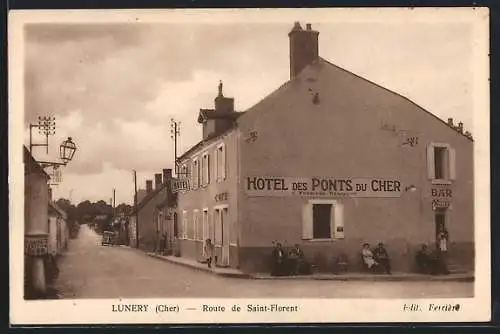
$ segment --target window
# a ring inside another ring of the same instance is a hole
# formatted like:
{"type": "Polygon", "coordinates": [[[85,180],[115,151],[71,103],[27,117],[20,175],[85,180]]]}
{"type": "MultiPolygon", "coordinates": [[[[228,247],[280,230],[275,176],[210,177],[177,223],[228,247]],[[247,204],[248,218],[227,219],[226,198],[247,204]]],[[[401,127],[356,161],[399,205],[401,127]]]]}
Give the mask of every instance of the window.
{"type": "Polygon", "coordinates": [[[202,220],[203,228],[203,240],[205,240],[208,238],[210,238],[209,229],[208,213],[208,209],[206,208],[204,209],[203,210],[203,216],[202,220]]]}
{"type": "Polygon", "coordinates": [[[219,209],[215,209],[214,212],[214,216],[213,218],[215,222],[214,231],[214,244],[217,245],[222,245],[222,241],[223,233],[222,228],[223,228],[222,224],[221,215],[221,210],[219,209]]]}
{"type": "Polygon", "coordinates": [[[194,158],[193,160],[192,169],[192,185],[193,189],[197,189],[199,187],[200,183],[200,167],[199,163],[198,158],[194,158]]]}
{"type": "Polygon", "coordinates": [[[182,237],[183,239],[187,239],[188,235],[187,231],[188,229],[188,215],[187,211],[183,211],[182,214],[182,237]]]}
{"type": "Polygon", "coordinates": [[[310,200],[308,203],[304,204],[303,211],[303,239],[340,239],[344,238],[344,229],[343,204],[333,200],[310,200]]]}
{"type": "Polygon", "coordinates": [[[207,185],[210,183],[210,156],[208,153],[204,153],[202,159],[202,185],[206,186],[207,185]]]}
{"type": "Polygon", "coordinates": [[[331,237],[331,214],[332,204],[313,204],[313,239],[326,239],[331,237]]]}
{"type": "Polygon", "coordinates": [[[223,143],[216,147],[216,176],[217,182],[219,182],[223,181],[226,177],[226,168],[227,170],[226,161],[226,153],[225,146],[223,143]]]}
{"type": "Polygon", "coordinates": [[[181,173],[180,177],[183,178],[187,178],[189,174],[189,170],[187,165],[185,164],[183,164],[180,170],[180,175],[181,173]]]}
{"type": "Polygon", "coordinates": [[[429,179],[437,181],[444,181],[448,182],[455,179],[456,170],[455,169],[455,150],[448,144],[431,143],[428,147],[427,151],[428,175],[429,179]]]}
{"type": "Polygon", "coordinates": [[[202,229],[201,231],[202,226],[199,217],[199,212],[198,210],[194,210],[193,213],[193,220],[194,234],[195,232],[194,239],[197,240],[201,240],[202,238],[202,229]]]}

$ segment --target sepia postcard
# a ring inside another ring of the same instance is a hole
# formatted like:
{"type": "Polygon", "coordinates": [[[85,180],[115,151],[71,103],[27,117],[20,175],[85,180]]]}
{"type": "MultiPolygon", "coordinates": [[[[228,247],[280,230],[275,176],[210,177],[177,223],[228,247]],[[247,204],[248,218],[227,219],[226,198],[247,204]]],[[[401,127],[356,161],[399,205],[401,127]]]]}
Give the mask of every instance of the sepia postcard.
{"type": "Polygon", "coordinates": [[[490,287],[489,12],[487,8],[327,8],[321,9],[43,10],[9,12],[9,50],[10,319],[12,325],[121,324],[436,322],[490,321],[490,287]]]}

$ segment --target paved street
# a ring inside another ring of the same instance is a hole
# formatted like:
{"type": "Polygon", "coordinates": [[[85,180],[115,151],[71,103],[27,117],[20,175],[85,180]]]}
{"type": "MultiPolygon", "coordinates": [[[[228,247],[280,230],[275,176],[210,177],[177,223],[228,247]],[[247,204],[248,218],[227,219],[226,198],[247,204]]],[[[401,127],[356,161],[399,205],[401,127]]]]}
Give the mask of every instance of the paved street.
{"type": "Polygon", "coordinates": [[[222,277],[152,258],[136,250],[123,247],[100,246],[100,236],[83,224],[78,238],[71,241],[67,252],[60,261],[60,273],[56,286],[61,298],[120,298],[187,297],[270,298],[274,297],[307,298],[370,298],[471,297],[473,293],[473,283],[453,282],[357,282],[302,280],[253,280],[222,277]]]}

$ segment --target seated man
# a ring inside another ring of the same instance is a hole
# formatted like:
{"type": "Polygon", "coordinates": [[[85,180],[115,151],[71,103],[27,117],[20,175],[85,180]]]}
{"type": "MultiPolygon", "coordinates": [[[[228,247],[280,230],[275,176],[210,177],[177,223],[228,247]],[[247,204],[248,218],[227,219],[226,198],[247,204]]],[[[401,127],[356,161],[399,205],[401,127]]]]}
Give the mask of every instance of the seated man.
{"type": "Polygon", "coordinates": [[[421,245],[421,249],[417,252],[416,257],[416,262],[418,270],[420,273],[429,274],[433,273],[433,262],[432,255],[426,244],[421,245]]]}
{"type": "Polygon", "coordinates": [[[377,248],[373,251],[374,258],[376,262],[380,264],[380,268],[384,270],[387,274],[391,275],[391,270],[389,257],[387,251],[384,246],[383,243],[379,243],[377,248]]]}
{"type": "Polygon", "coordinates": [[[299,244],[295,244],[295,245],[291,252],[290,253],[290,259],[292,268],[291,269],[291,275],[307,274],[309,271],[307,267],[309,267],[308,266],[304,258],[304,254],[300,248],[299,244]]]}

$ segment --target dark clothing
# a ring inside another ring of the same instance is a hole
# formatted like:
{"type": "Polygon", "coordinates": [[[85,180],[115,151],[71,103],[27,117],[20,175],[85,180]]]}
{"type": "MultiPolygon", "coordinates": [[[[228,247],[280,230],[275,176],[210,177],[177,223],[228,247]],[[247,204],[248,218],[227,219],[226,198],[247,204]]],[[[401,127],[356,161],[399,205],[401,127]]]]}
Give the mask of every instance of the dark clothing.
{"type": "Polygon", "coordinates": [[[431,256],[431,252],[422,249],[417,252],[416,259],[417,267],[419,272],[421,273],[428,274],[432,274],[436,271],[435,268],[435,259],[431,256]]]}
{"type": "Polygon", "coordinates": [[[388,254],[385,248],[381,247],[377,247],[373,252],[373,254],[375,261],[379,264],[379,268],[384,270],[386,273],[390,274],[391,272],[391,268],[388,254]]]}
{"type": "Polygon", "coordinates": [[[289,262],[290,266],[289,271],[290,269],[291,274],[296,275],[307,273],[306,263],[304,260],[304,255],[301,249],[299,248],[294,248],[291,252],[289,262]]]}
{"type": "Polygon", "coordinates": [[[271,275],[276,276],[282,276],[286,275],[286,258],[284,250],[281,248],[276,247],[273,251],[272,254],[272,270],[271,275]]]}

